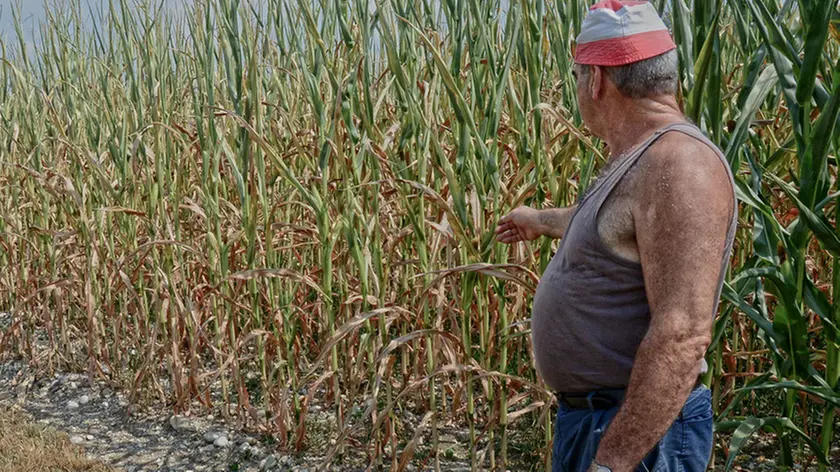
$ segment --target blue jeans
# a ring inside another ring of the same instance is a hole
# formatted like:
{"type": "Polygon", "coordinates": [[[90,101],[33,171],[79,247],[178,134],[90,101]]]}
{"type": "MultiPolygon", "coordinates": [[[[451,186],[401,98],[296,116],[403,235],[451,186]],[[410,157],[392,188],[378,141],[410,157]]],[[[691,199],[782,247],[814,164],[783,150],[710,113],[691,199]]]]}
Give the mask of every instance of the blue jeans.
{"type": "MultiPolygon", "coordinates": [[[[706,470],[711,455],[713,442],[713,420],[710,390],[704,386],[700,386],[691,393],[679,416],[656,446],[636,469],[637,472],[702,472],[706,470]]],[[[618,411],[618,407],[598,410],[580,409],[570,409],[560,404],[554,430],[553,461],[552,472],[586,472],[594,459],[601,437],[618,411]]]]}

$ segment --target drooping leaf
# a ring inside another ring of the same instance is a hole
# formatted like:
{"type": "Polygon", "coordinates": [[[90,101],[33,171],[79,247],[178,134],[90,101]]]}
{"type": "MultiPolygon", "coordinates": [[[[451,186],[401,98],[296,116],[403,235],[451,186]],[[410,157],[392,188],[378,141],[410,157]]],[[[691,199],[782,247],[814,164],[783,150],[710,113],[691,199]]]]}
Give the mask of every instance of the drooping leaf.
{"type": "Polygon", "coordinates": [[[776,182],[783,191],[795,204],[799,212],[800,218],[827,249],[833,253],[840,255],[840,237],[832,229],[824,217],[816,214],[800,200],[791,186],[779,178],[770,174],[767,175],[776,182]]]}
{"type": "Polygon", "coordinates": [[[804,392],[814,396],[836,407],[840,407],[840,392],[836,392],[830,388],[825,386],[807,386],[794,380],[785,380],[778,382],[761,384],[743,388],[746,390],[763,390],[786,389],[791,389],[804,392]]]}
{"type": "Polygon", "coordinates": [[[717,423],[714,431],[721,432],[735,430],[730,445],[730,452],[727,458],[725,470],[730,470],[737,456],[749,438],[757,431],[764,429],[771,429],[780,436],[786,432],[792,432],[806,443],[817,458],[820,463],[830,465],[826,452],[821,445],[812,439],[793,423],[789,418],[769,417],[761,418],[750,417],[740,420],[736,420],[717,423]]]}
{"type": "Polygon", "coordinates": [[[778,343],[781,339],[775,332],[774,328],[770,320],[763,316],[746,302],[734,289],[729,283],[725,283],[722,293],[722,297],[728,301],[734,304],[756,324],[761,329],[778,343]]]}

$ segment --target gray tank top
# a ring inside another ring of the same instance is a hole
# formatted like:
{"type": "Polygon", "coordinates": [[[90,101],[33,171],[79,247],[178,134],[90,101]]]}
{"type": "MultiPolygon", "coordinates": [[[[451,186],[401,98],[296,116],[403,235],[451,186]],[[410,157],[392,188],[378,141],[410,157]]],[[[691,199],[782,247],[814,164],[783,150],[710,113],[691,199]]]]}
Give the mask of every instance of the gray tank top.
{"type": "MultiPolygon", "coordinates": [[[[602,206],[613,190],[648,148],[665,133],[671,131],[680,132],[699,140],[714,150],[727,170],[734,192],[734,182],[729,166],[720,150],[695,126],[681,122],[659,129],[632,153],[606,172],[580,201],[558,249],[541,278],[533,301],[532,336],[537,371],[555,392],[576,393],[604,389],[623,389],[628,385],[635,354],[649,326],[650,314],[641,265],[618,256],[606,246],[598,234],[597,217],[602,206]]],[[[737,199],[733,203],[732,221],[727,237],[725,256],[722,260],[715,307],[716,311],[734,239],[737,221],[737,199]]]]}

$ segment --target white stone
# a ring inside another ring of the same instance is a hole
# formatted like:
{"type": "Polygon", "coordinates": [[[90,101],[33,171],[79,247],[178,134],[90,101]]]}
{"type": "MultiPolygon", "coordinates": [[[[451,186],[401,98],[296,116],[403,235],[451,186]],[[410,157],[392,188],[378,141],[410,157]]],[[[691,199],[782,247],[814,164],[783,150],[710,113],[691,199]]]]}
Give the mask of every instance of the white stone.
{"type": "Polygon", "coordinates": [[[276,457],[272,454],[271,454],[261,461],[260,465],[260,469],[263,471],[269,470],[277,465],[277,461],[276,457]]]}
{"type": "Polygon", "coordinates": [[[79,404],[75,401],[72,401],[72,400],[67,403],[67,408],[71,410],[74,410],[79,408],[79,404]]]}
{"type": "Polygon", "coordinates": [[[229,445],[229,441],[227,437],[225,436],[220,436],[214,441],[214,445],[217,447],[226,447],[229,445]]]}
{"type": "Polygon", "coordinates": [[[220,434],[215,432],[209,431],[203,435],[205,441],[209,443],[214,443],[220,436],[220,434]]]}
{"type": "Polygon", "coordinates": [[[83,438],[80,436],[71,436],[70,439],[71,443],[77,445],[84,443],[84,438],[83,438]]]}
{"type": "Polygon", "coordinates": [[[79,398],[78,403],[82,405],[87,405],[85,404],[89,403],[90,399],[88,395],[83,395],[79,398]]]}
{"type": "Polygon", "coordinates": [[[177,431],[182,431],[190,429],[191,425],[190,420],[180,415],[175,415],[170,418],[169,423],[172,428],[177,431]]]}

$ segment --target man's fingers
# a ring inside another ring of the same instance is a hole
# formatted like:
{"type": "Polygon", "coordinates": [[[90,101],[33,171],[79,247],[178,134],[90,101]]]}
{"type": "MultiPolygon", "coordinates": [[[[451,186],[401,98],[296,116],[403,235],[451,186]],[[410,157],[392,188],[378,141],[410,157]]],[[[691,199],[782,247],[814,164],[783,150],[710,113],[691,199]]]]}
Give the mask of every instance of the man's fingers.
{"type": "Polygon", "coordinates": [[[524,239],[520,233],[515,227],[511,227],[511,228],[500,233],[497,238],[500,242],[508,244],[521,241],[524,239]]]}
{"type": "Polygon", "coordinates": [[[508,222],[502,222],[500,221],[496,229],[496,234],[501,234],[509,230],[513,227],[512,223],[508,222]]]}

